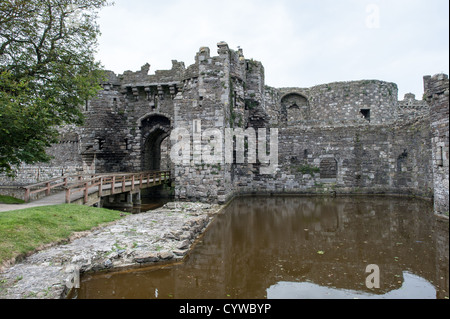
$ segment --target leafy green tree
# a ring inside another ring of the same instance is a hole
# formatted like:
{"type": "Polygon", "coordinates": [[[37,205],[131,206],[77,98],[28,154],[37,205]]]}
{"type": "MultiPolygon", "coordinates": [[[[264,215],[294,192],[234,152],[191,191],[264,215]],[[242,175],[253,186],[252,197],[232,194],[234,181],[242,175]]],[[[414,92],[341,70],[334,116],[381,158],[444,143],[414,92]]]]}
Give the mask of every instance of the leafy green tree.
{"type": "Polygon", "coordinates": [[[51,160],[44,150],[57,140],[58,135],[57,128],[62,125],[83,123],[82,105],[98,93],[103,75],[102,67],[94,58],[100,33],[97,22],[98,10],[110,4],[105,0],[0,0],[0,173],[4,172],[13,175],[21,163],[31,164],[51,160]]]}

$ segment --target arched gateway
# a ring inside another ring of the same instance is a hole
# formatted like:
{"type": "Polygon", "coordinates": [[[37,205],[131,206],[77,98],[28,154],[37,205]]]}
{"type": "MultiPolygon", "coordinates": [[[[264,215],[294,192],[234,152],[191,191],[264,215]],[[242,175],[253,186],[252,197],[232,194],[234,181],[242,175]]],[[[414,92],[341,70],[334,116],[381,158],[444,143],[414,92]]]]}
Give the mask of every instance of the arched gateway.
{"type": "Polygon", "coordinates": [[[170,139],[169,139],[172,128],[170,119],[165,116],[153,113],[140,119],[141,141],[141,157],[142,161],[141,166],[143,171],[150,170],[170,170],[170,139]]]}

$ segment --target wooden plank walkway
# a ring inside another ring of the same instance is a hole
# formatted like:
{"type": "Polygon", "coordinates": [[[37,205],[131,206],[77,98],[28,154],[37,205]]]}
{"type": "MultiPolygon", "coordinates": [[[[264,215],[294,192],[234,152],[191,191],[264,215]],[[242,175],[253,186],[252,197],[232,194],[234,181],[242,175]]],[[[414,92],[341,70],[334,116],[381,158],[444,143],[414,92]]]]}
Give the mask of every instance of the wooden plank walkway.
{"type": "Polygon", "coordinates": [[[158,186],[171,180],[170,171],[150,171],[152,172],[128,173],[120,173],[89,176],[68,176],[24,187],[25,191],[25,197],[29,202],[25,204],[15,205],[0,204],[0,212],[27,208],[61,204],[68,203],[87,205],[91,206],[99,202],[102,197],[131,192],[137,192],[142,189],[158,186]],[[30,202],[29,201],[32,194],[44,193],[46,197],[30,202]],[[52,194],[56,189],[62,191],[52,194]]]}

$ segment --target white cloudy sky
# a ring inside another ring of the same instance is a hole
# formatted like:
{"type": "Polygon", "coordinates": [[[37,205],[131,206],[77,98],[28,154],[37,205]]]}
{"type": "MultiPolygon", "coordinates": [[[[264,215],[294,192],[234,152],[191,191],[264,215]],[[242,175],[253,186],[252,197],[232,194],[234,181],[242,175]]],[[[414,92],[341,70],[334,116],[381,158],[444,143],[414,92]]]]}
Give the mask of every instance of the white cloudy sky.
{"type": "Polygon", "coordinates": [[[226,41],[232,49],[243,48],[245,57],[261,61],[265,67],[266,84],[275,87],[306,87],[338,81],[375,79],[398,83],[400,99],[405,93],[413,92],[421,99],[423,92],[423,76],[449,72],[449,0],[191,0],[114,0],[116,5],[101,10],[99,22],[102,33],[97,57],[107,69],[121,74],[126,70],[136,71],[147,62],[151,64],[151,71],[171,68],[171,60],[184,61],[186,67],[194,63],[194,56],[201,46],[209,46],[213,55],[217,55],[217,42],[226,41]]]}

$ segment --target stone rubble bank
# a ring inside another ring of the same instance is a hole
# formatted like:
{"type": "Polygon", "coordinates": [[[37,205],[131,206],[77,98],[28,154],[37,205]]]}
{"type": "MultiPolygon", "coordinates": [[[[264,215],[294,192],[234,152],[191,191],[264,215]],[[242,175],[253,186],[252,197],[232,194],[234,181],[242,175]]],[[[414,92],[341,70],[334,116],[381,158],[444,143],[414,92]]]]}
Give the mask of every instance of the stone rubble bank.
{"type": "Polygon", "coordinates": [[[171,202],[156,210],[140,214],[127,216],[116,222],[81,235],[66,245],[59,245],[39,252],[0,273],[0,299],[56,299],[65,298],[69,292],[66,283],[74,275],[74,269],[81,274],[89,272],[122,269],[130,267],[143,266],[182,260],[188,253],[194,242],[204,231],[213,219],[221,210],[224,206],[199,203],[171,202]]]}

